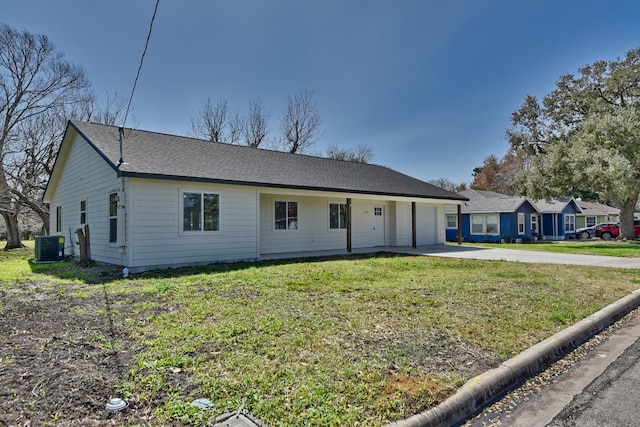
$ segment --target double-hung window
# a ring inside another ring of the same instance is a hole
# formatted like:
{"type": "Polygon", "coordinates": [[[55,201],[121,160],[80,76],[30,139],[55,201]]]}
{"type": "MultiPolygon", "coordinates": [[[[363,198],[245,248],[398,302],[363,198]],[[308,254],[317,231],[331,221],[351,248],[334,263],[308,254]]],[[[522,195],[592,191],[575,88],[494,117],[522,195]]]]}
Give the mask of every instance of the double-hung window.
{"type": "Polygon", "coordinates": [[[220,231],[220,195],[212,193],[188,192],[183,192],[183,225],[182,232],[216,232],[220,231]]]}
{"type": "Polygon", "coordinates": [[[457,229],[458,227],[457,214],[447,214],[446,217],[446,228],[451,229],[457,229]]]}
{"type": "Polygon", "coordinates": [[[329,229],[347,229],[346,221],[347,222],[346,208],[346,204],[342,203],[329,203],[329,229]]]}
{"type": "Polygon", "coordinates": [[[565,233],[570,233],[575,232],[575,215],[565,215],[564,217],[565,233]]]}
{"type": "Polygon", "coordinates": [[[117,193],[110,193],[109,196],[109,243],[117,243],[118,235],[118,204],[119,198],[117,193]]]}
{"type": "Polygon", "coordinates": [[[87,202],[84,200],[80,202],[80,224],[83,225],[87,223],[87,202]]]}
{"type": "Polygon", "coordinates": [[[274,226],[275,230],[298,230],[298,203],[293,201],[275,201],[274,208],[274,226]]]}
{"type": "Polygon", "coordinates": [[[525,214],[523,213],[518,213],[517,216],[518,234],[520,235],[524,235],[525,233],[525,214]]]}
{"type": "Polygon", "coordinates": [[[496,212],[496,214],[471,214],[471,230],[472,234],[499,235],[499,216],[496,212]]]}

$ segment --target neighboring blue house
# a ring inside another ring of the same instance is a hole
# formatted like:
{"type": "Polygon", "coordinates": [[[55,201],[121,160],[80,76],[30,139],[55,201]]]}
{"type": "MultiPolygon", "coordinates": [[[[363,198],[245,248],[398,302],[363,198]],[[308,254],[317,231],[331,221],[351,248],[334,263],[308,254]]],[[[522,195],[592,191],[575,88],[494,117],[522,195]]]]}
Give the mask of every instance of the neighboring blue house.
{"type": "MultiPolygon", "coordinates": [[[[517,196],[509,196],[491,191],[471,190],[467,190],[457,193],[469,199],[461,205],[461,220],[462,240],[468,242],[525,242],[532,241],[537,234],[539,219],[539,212],[536,206],[525,197],[517,196]]],[[[457,241],[457,206],[448,206],[446,210],[446,235],[447,241],[457,241]]]]}
{"type": "Polygon", "coordinates": [[[572,198],[564,198],[544,200],[539,200],[534,202],[539,212],[538,223],[541,224],[539,231],[542,240],[562,240],[575,238],[576,224],[576,215],[583,212],[575,200],[572,198]]]}

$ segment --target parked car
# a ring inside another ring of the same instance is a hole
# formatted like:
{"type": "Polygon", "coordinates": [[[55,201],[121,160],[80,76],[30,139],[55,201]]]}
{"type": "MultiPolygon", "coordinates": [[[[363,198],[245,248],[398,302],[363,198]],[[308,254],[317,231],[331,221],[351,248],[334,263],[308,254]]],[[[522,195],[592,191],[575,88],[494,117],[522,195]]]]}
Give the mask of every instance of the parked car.
{"type": "MultiPolygon", "coordinates": [[[[604,240],[609,240],[613,238],[617,238],[619,235],[619,223],[603,223],[596,226],[595,232],[595,236],[603,239],[604,240]]],[[[634,223],[634,232],[636,237],[640,237],[640,221],[636,220],[634,223]]]]}
{"type": "Polygon", "coordinates": [[[593,225],[595,226],[586,227],[577,229],[575,235],[576,235],[576,239],[588,239],[595,236],[595,230],[597,226],[598,225],[593,225]]]}

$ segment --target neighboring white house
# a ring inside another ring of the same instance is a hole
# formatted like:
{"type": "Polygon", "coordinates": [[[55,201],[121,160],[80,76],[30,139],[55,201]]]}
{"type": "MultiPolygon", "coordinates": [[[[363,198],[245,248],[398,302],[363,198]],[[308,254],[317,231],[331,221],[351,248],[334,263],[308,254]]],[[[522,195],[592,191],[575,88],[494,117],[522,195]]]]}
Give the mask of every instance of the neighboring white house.
{"type": "Polygon", "coordinates": [[[212,142],[183,137],[76,121],[68,124],[43,200],[49,204],[51,234],[66,236],[65,253],[78,253],[74,230],[89,224],[92,260],[127,267],[133,272],[157,268],[240,260],[258,260],[266,255],[388,246],[404,247],[445,243],[445,205],[463,203],[464,197],[384,167],[212,142]]]}

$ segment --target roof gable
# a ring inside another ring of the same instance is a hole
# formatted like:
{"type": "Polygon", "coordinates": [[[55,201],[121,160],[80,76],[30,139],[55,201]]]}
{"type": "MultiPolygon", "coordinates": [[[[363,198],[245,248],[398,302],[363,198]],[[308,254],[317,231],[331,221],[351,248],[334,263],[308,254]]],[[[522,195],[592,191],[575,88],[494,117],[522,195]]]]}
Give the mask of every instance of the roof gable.
{"type": "Polygon", "coordinates": [[[582,212],[580,207],[572,196],[568,198],[564,198],[544,199],[538,200],[534,202],[535,205],[541,213],[564,213],[568,211],[575,211],[577,214],[582,212]]]}
{"type": "Polygon", "coordinates": [[[70,121],[69,126],[76,130],[110,165],[121,176],[227,183],[245,185],[384,195],[457,201],[466,200],[465,197],[382,166],[350,162],[319,157],[281,152],[228,144],[224,144],[184,137],[131,129],[124,129],[123,163],[119,164],[120,156],[119,127],[76,121],[70,121]]]}

